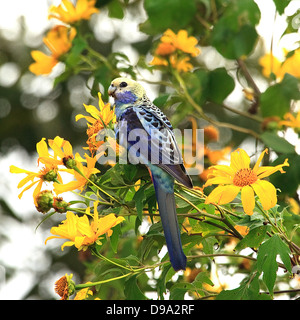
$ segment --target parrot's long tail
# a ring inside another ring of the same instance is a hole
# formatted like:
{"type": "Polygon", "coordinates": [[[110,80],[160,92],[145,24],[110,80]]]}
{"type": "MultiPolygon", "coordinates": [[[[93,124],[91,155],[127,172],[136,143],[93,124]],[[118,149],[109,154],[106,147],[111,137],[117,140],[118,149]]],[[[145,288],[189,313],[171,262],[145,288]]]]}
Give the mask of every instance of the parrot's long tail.
{"type": "Polygon", "coordinates": [[[180,235],[180,232],[177,219],[175,199],[174,192],[174,178],[172,177],[161,169],[156,167],[151,173],[154,186],[161,219],[169,255],[172,266],[175,271],[182,270],[186,270],[186,263],[187,259],[184,253],[183,253],[180,235]],[[159,173],[156,171],[159,170],[159,173]]]}

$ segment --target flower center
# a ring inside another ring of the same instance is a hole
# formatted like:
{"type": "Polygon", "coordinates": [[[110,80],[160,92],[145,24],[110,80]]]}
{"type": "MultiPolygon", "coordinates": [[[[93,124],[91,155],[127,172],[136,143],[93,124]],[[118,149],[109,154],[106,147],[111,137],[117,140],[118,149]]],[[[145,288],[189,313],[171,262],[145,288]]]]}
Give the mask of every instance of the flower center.
{"type": "Polygon", "coordinates": [[[87,135],[90,137],[95,134],[97,134],[100,130],[104,128],[103,121],[100,119],[98,119],[94,124],[88,127],[87,131],[87,135]]]}
{"type": "Polygon", "coordinates": [[[45,181],[54,181],[57,177],[57,169],[53,167],[51,168],[53,169],[50,169],[44,168],[40,170],[41,176],[42,174],[42,179],[45,181]]]}
{"type": "Polygon", "coordinates": [[[235,173],[235,175],[233,179],[233,184],[237,186],[242,187],[252,184],[257,181],[258,177],[257,177],[256,173],[253,172],[252,169],[248,168],[243,168],[245,169],[240,169],[239,171],[235,173]]]}
{"type": "Polygon", "coordinates": [[[61,300],[66,300],[68,296],[68,284],[67,277],[65,276],[62,277],[56,281],[55,286],[55,292],[63,299],[61,300]]]}

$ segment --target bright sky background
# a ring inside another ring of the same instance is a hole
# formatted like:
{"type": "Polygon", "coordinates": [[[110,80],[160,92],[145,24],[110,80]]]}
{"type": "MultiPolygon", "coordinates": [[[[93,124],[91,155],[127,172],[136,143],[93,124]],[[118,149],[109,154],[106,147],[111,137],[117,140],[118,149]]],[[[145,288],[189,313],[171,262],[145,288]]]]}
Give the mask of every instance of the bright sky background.
{"type": "MultiPolygon", "coordinates": [[[[28,218],[28,223],[18,223],[14,220],[0,214],[0,230],[8,236],[8,241],[0,243],[0,299],[21,299],[31,288],[34,278],[35,272],[47,270],[50,266],[51,262],[45,251],[44,242],[49,233],[44,234],[39,228],[35,233],[35,227],[40,220],[40,216],[31,214],[34,210],[30,192],[24,194],[22,201],[17,198],[18,191],[16,187],[22,176],[9,174],[9,168],[11,164],[34,171],[36,160],[29,157],[25,151],[21,148],[11,151],[0,159],[0,174],[1,178],[0,193],[20,216],[28,218]],[[5,268],[1,264],[4,260],[7,266],[19,268],[17,273],[8,281],[4,281],[5,268]]],[[[61,1],[39,0],[0,0],[0,32],[7,40],[14,41],[18,39],[22,31],[20,27],[20,19],[24,16],[25,30],[23,41],[30,47],[37,47],[41,44],[42,36],[52,24],[47,18],[48,7],[52,4],[57,4],[61,1]]],[[[281,58],[284,48],[291,50],[296,48],[296,41],[300,41],[300,30],[296,36],[287,36],[280,40],[280,36],[285,28],[286,23],[284,17],[275,16],[275,8],[272,0],[255,0],[262,12],[261,22],[257,29],[263,40],[267,52],[273,35],[273,54],[281,58]]],[[[94,30],[99,30],[96,35],[101,41],[109,41],[114,35],[113,30],[121,30],[124,40],[114,45],[122,48],[131,58],[134,63],[138,56],[126,43],[129,33],[132,42],[141,40],[146,36],[138,31],[138,23],[144,21],[145,16],[138,17],[135,21],[129,16],[123,21],[107,19],[104,11],[97,17],[93,18],[91,22],[94,30]]],[[[19,70],[15,65],[7,65],[6,69],[0,67],[0,84],[4,86],[10,86],[18,80],[19,70]]],[[[53,290],[54,281],[69,270],[61,270],[57,273],[49,270],[49,275],[41,286],[45,290],[57,298],[53,290]]],[[[42,88],[41,95],[46,95],[51,91],[52,87],[51,79],[43,78],[42,83],[32,82],[29,90],[35,91],[37,87],[42,88]]],[[[220,281],[229,281],[231,289],[236,287],[241,280],[239,276],[233,277],[219,273],[220,281]]],[[[294,0],[287,9],[287,13],[292,13],[300,8],[300,0],[294,0]]],[[[58,243],[50,242],[46,245],[61,254],[58,243]]],[[[1,123],[1,112],[10,112],[9,104],[4,108],[0,109],[0,125],[1,123]]],[[[56,105],[49,107],[55,116],[56,105]]],[[[0,106],[6,102],[0,98],[0,106]]]]}

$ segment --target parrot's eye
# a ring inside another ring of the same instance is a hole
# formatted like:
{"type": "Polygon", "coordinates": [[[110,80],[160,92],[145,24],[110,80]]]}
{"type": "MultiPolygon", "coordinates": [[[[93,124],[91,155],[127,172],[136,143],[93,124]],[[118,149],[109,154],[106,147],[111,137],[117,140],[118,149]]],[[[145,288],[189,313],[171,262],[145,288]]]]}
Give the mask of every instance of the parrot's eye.
{"type": "Polygon", "coordinates": [[[127,83],[125,82],[121,82],[120,85],[121,89],[122,88],[127,86],[127,83]]]}

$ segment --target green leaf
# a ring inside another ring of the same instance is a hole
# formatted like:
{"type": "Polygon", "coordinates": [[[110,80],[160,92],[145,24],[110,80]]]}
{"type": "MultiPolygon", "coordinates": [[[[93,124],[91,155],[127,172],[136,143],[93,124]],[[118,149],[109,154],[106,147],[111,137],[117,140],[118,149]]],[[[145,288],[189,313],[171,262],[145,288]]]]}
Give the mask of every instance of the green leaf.
{"type": "Polygon", "coordinates": [[[202,289],[203,285],[203,283],[209,284],[210,286],[214,286],[214,283],[211,281],[209,276],[208,273],[204,272],[200,272],[195,278],[195,279],[192,283],[196,288],[201,289],[202,289]]]}
{"type": "Polygon", "coordinates": [[[247,247],[253,248],[257,248],[264,239],[266,234],[267,228],[268,227],[264,225],[259,227],[258,227],[249,231],[249,233],[239,242],[235,248],[237,251],[241,250],[247,247]]]}
{"type": "Polygon", "coordinates": [[[173,300],[183,300],[186,293],[189,291],[195,292],[202,296],[203,294],[204,296],[203,288],[203,284],[206,283],[212,286],[214,285],[213,283],[206,272],[200,272],[192,283],[185,282],[177,283],[172,286],[170,290],[170,299],[173,300]]]}
{"type": "Polygon", "coordinates": [[[283,167],[285,173],[276,172],[270,176],[270,182],[274,185],[281,190],[281,194],[287,194],[293,197],[296,193],[300,183],[300,155],[295,153],[291,154],[282,154],[270,165],[275,166],[283,163],[286,158],[288,158],[290,165],[289,167],[283,167]]]}
{"type": "Polygon", "coordinates": [[[263,224],[265,221],[265,220],[261,214],[261,213],[254,212],[253,215],[245,215],[245,217],[238,221],[237,224],[237,225],[241,226],[245,226],[249,227],[250,231],[257,228],[258,227],[263,226],[263,224]]]}
{"type": "Polygon", "coordinates": [[[144,204],[145,196],[145,189],[147,186],[148,185],[143,185],[145,186],[140,187],[138,191],[135,194],[133,198],[136,204],[136,209],[138,214],[138,218],[141,220],[142,220],[142,216],[144,204]]]}
{"type": "Polygon", "coordinates": [[[122,233],[121,230],[121,225],[119,224],[114,227],[113,228],[113,232],[111,236],[110,237],[110,243],[112,248],[115,254],[116,252],[117,254],[117,248],[119,239],[119,235],[122,233]]]}
{"type": "Polygon", "coordinates": [[[212,34],[211,44],[226,58],[231,59],[237,59],[244,55],[248,55],[253,49],[256,43],[258,36],[255,26],[260,21],[260,12],[258,7],[253,0],[242,0],[244,1],[233,0],[228,6],[222,16],[214,27],[212,34]]]}
{"type": "Polygon", "coordinates": [[[233,79],[227,72],[225,68],[217,68],[209,73],[209,78],[207,92],[207,99],[213,102],[220,103],[222,103],[227,96],[232,92],[235,86],[235,83],[233,79]]]}
{"type": "Polygon", "coordinates": [[[190,94],[194,97],[199,104],[203,104],[204,102],[209,101],[221,104],[224,100],[233,90],[235,86],[235,83],[233,79],[227,72],[226,68],[218,68],[209,72],[199,69],[193,73],[186,76],[185,82],[187,83],[190,94]]]}
{"type": "Polygon", "coordinates": [[[294,77],[289,74],[285,74],[285,75],[282,81],[271,86],[264,92],[260,95],[260,103],[261,113],[263,117],[268,117],[275,116],[282,117],[285,113],[289,112],[290,108],[291,100],[300,100],[300,93],[298,87],[298,80],[294,77]]]}
{"type": "Polygon", "coordinates": [[[267,131],[263,133],[260,136],[265,145],[269,147],[275,151],[275,152],[287,154],[293,154],[295,151],[295,147],[286,140],[283,138],[278,136],[276,132],[271,132],[267,131]]]}
{"type": "Polygon", "coordinates": [[[167,264],[169,265],[164,265],[163,268],[162,272],[160,276],[157,280],[157,293],[160,299],[162,300],[164,299],[163,294],[166,293],[166,282],[167,276],[169,272],[172,267],[171,264],[167,264]]]}
{"type": "Polygon", "coordinates": [[[122,4],[117,0],[113,0],[112,2],[111,0],[107,6],[109,14],[108,12],[108,14],[110,18],[112,18],[123,19],[124,15],[122,4]]]}
{"type": "Polygon", "coordinates": [[[289,4],[292,1],[290,0],[273,0],[274,3],[276,7],[276,9],[281,16],[283,14],[285,9],[289,4]]]}
{"type": "Polygon", "coordinates": [[[163,108],[167,101],[170,95],[168,94],[163,94],[161,95],[154,100],[153,101],[153,102],[155,105],[156,106],[163,109],[163,108]]]}
{"type": "Polygon", "coordinates": [[[180,29],[185,28],[195,15],[196,10],[196,6],[195,1],[177,0],[166,0],[162,1],[154,0],[144,0],[144,6],[146,11],[149,18],[150,19],[146,22],[151,24],[151,29],[147,27],[148,32],[156,33],[163,32],[169,28],[173,30],[174,32],[180,29]]]}
{"type": "Polygon", "coordinates": [[[184,297],[188,290],[193,290],[194,288],[192,284],[187,282],[180,282],[182,283],[177,283],[171,287],[170,292],[170,300],[184,300],[184,297]]]}
{"type": "Polygon", "coordinates": [[[273,295],[273,288],[275,284],[277,269],[278,271],[278,265],[276,259],[278,255],[279,255],[284,265],[290,273],[291,271],[290,250],[288,246],[282,241],[278,235],[274,235],[266,241],[259,247],[257,259],[257,268],[260,273],[263,272],[263,280],[268,288],[271,295],[273,295]]]}
{"type": "Polygon", "coordinates": [[[72,42],[72,47],[70,51],[67,56],[66,63],[69,66],[75,67],[78,62],[79,62],[80,58],[80,54],[86,49],[88,44],[87,43],[84,39],[80,37],[76,37],[72,42]]]}
{"type": "Polygon", "coordinates": [[[240,286],[238,288],[231,290],[223,290],[216,298],[216,300],[270,300],[271,298],[269,295],[265,294],[260,294],[259,291],[259,273],[257,273],[253,279],[252,276],[251,276],[242,281],[240,286]]]}
{"type": "Polygon", "coordinates": [[[134,275],[130,277],[125,281],[124,290],[125,295],[128,300],[147,300],[147,298],[142,292],[138,286],[137,283],[137,275],[134,275]]]}
{"type": "Polygon", "coordinates": [[[123,166],[124,172],[124,176],[128,181],[129,182],[133,182],[133,180],[136,175],[138,170],[136,166],[134,165],[125,165],[123,166]]]}
{"type": "Polygon", "coordinates": [[[254,27],[250,26],[244,26],[238,31],[231,29],[229,20],[224,19],[220,19],[219,23],[215,26],[212,36],[212,44],[225,58],[230,59],[239,59],[241,56],[250,54],[257,40],[258,35],[254,27]]]}

